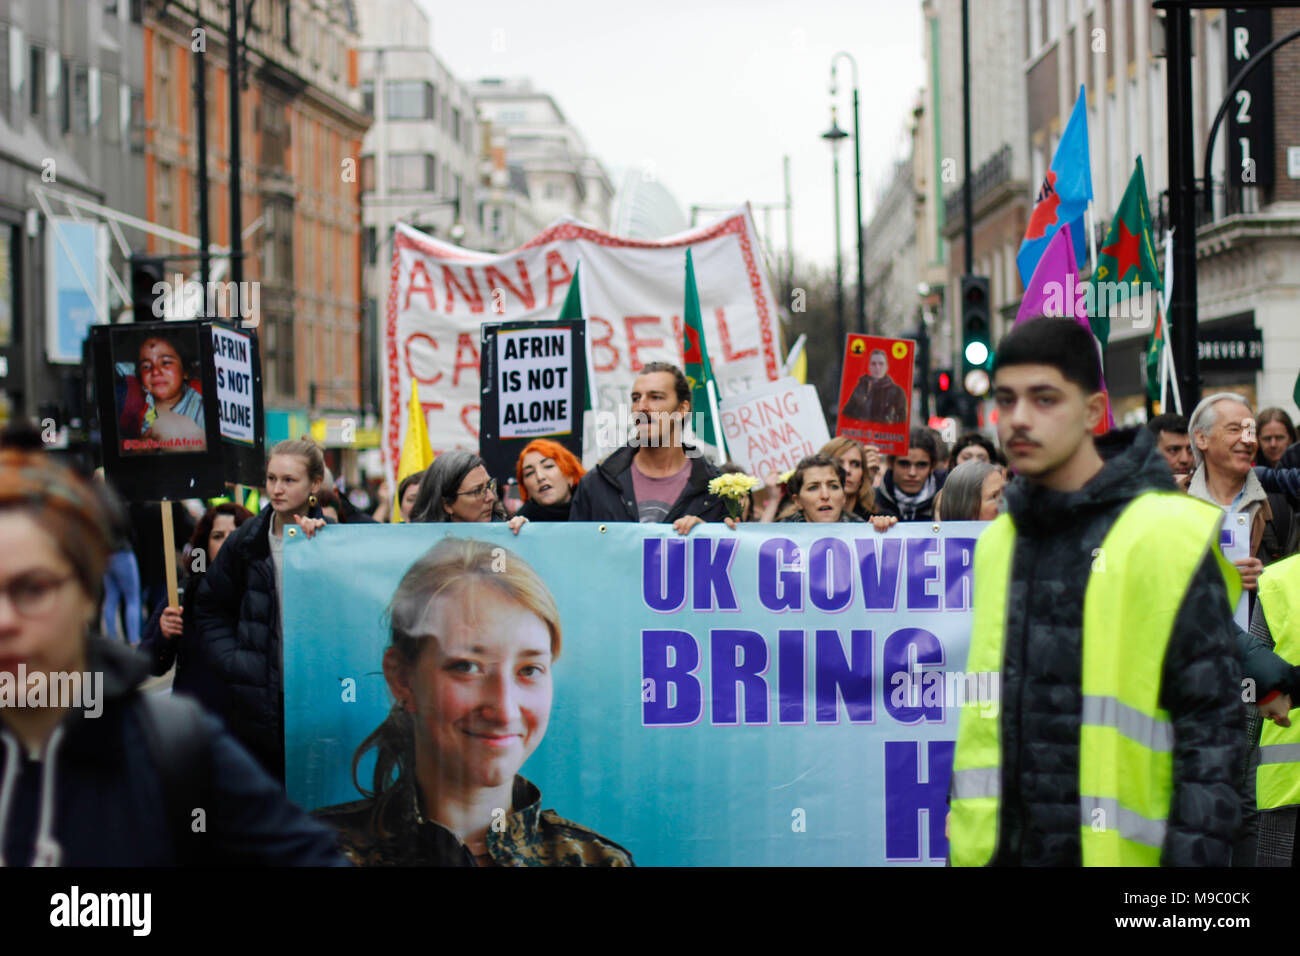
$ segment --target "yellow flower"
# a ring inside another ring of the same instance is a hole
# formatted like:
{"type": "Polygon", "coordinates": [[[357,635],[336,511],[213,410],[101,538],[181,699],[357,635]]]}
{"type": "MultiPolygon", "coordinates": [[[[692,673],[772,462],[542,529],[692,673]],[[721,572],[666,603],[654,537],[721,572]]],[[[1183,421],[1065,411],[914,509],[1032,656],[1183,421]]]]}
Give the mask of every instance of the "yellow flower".
{"type": "Polygon", "coordinates": [[[714,478],[709,482],[708,489],[711,494],[734,500],[738,500],[761,485],[757,478],[746,474],[728,473],[714,478]]]}
{"type": "Polygon", "coordinates": [[[780,477],[780,484],[788,484],[795,472],[795,469],[790,469],[782,474],[780,477]]]}

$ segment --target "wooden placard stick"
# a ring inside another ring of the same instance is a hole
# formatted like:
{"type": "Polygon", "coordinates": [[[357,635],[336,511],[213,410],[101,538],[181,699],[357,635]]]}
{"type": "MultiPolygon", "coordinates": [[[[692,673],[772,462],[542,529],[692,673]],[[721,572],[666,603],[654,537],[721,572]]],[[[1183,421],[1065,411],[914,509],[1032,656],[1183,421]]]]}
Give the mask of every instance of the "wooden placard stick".
{"type": "Polygon", "coordinates": [[[168,596],[168,607],[179,607],[177,579],[175,542],[172,510],[173,506],[171,500],[163,500],[161,504],[161,516],[164,547],[164,563],[168,596]]]}

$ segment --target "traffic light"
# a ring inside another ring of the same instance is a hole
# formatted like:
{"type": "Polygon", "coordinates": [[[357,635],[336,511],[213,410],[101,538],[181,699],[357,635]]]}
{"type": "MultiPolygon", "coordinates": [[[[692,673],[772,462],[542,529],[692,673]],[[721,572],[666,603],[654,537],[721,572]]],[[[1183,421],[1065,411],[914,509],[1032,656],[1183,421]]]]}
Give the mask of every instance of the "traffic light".
{"type": "Polygon", "coordinates": [[[960,407],[952,369],[938,369],[934,374],[935,414],[939,417],[958,417],[960,413],[960,407]]]}
{"type": "Polygon", "coordinates": [[[135,321],[140,322],[158,321],[162,317],[160,305],[155,310],[155,303],[162,297],[155,290],[158,283],[165,282],[162,263],[157,260],[141,257],[131,256],[131,281],[132,309],[135,321]]]}
{"type": "Polygon", "coordinates": [[[961,279],[962,363],[962,386],[967,393],[976,396],[987,394],[990,386],[989,369],[992,363],[989,278],[982,276],[963,275],[961,279]]]}

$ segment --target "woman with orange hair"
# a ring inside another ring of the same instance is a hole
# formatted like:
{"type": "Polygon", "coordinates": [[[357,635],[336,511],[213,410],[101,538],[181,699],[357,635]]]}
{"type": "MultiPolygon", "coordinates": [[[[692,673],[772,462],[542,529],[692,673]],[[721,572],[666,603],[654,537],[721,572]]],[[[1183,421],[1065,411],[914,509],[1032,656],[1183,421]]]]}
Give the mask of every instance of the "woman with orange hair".
{"type": "Polygon", "coordinates": [[[516,475],[524,502],[518,513],[532,521],[568,521],[573,490],[586,472],[579,460],[563,445],[547,439],[535,439],[526,446],[517,461],[516,475]]]}

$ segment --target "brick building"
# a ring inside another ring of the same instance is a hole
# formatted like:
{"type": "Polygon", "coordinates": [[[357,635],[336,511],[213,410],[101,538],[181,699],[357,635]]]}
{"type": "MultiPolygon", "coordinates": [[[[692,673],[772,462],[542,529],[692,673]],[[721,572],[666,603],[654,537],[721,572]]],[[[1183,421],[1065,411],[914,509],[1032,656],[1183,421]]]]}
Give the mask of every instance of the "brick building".
{"type": "MultiPolygon", "coordinates": [[[[372,370],[363,363],[362,226],[360,198],[360,156],[369,118],[363,113],[356,56],[359,28],[351,0],[263,0],[239,6],[245,17],[246,67],[240,99],[243,231],[252,231],[244,243],[244,280],[260,283],[260,328],[268,441],[301,434],[309,418],[326,414],[366,417],[363,396],[372,370]]],[[[214,245],[228,245],[231,238],[229,191],[229,109],[225,31],[229,0],[147,0],[144,28],[146,205],[148,220],[197,236],[196,116],[192,86],[197,60],[206,68],[210,239],[214,245]],[[192,49],[199,15],[205,23],[204,51],[197,59],[192,49]]],[[[147,249],[152,255],[188,252],[152,238],[147,249]]]]}

